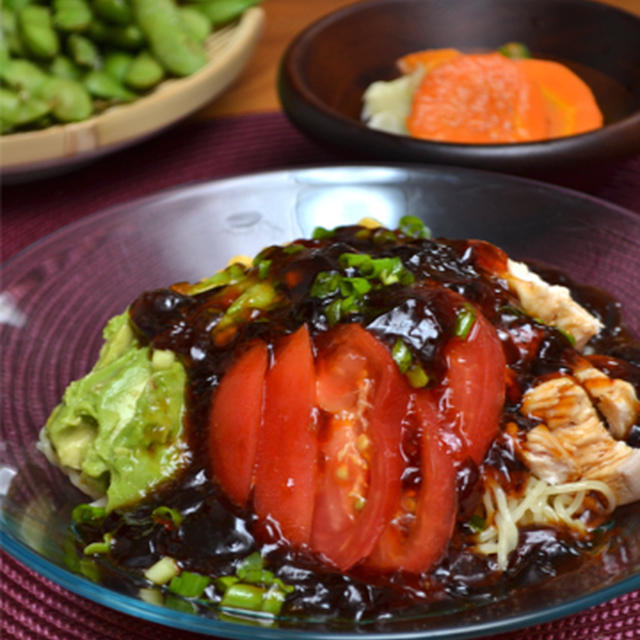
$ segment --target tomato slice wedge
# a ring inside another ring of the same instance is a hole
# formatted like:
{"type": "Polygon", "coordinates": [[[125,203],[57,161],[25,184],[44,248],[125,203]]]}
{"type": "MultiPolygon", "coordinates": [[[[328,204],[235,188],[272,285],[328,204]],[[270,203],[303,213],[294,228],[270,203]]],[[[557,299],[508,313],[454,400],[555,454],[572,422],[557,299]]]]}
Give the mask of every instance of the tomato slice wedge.
{"type": "Polygon", "coordinates": [[[260,518],[273,520],[279,528],[282,536],[298,547],[307,544],[310,536],[316,485],[317,441],[314,413],[315,387],[315,374],[311,340],[305,324],[294,333],[287,336],[276,344],[272,366],[266,373],[262,429],[259,434],[255,477],[254,498],[255,511],[260,518]]]}
{"type": "Polygon", "coordinates": [[[400,494],[403,465],[400,447],[401,424],[408,406],[410,388],[393,361],[386,347],[359,324],[339,325],[322,339],[317,360],[317,406],[323,411],[320,444],[321,461],[310,545],[313,550],[321,554],[343,572],[370,554],[384,528],[396,509],[400,494]]]}
{"type": "Polygon", "coordinates": [[[445,421],[461,437],[463,447],[458,456],[461,462],[466,457],[470,457],[477,465],[481,464],[491,443],[498,433],[500,418],[505,399],[506,382],[505,378],[506,364],[504,353],[495,329],[482,313],[476,307],[474,323],[466,339],[452,338],[445,348],[447,372],[441,386],[439,402],[445,421]]]}
{"type": "Polygon", "coordinates": [[[419,391],[415,394],[414,419],[408,428],[417,429],[420,443],[420,485],[418,491],[413,488],[405,488],[396,514],[386,527],[373,552],[366,562],[367,568],[379,570],[402,570],[417,574],[425,573],[443,556],[454,528],[457,510],[456,485],[456,472],[453,460],[441,438],[441,421],[438,411],[436,399],[430,391],[419,391]]]}
{"type": "Polygon", "coordinates": [[[256,341],[246,350],[240,356],[223,377],[214,398],[210,414],[210,425],[209,434],[210,456],[213,473],[228,497],[235,503],[241,506],[246,506],[251,492],[259,431],[262,418],[263,392],[268,359],[267,345],[262,341],[256,341]]]}

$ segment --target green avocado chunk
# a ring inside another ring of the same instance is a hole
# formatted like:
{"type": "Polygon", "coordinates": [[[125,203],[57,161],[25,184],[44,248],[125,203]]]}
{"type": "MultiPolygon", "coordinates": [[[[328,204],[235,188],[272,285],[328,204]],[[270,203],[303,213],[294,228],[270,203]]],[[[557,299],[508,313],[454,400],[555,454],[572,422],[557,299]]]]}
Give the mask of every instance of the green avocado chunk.
{"type": "Polygon", "coordinates": [[[189,451],[183,436],[184,400],[186,380],[184,368],[172,352],[155,350],[138,343],[129,324],[128,312],[111,319],[103,331],[105,341],[95,367],[84,377],[71,383],[65,391],[61,404],[54,409],[45,427],[45,432],[61,465],[80,474],[79,481],[95,493],[107,493],[107,511],[138,501],[159,483],[170,478],[189,461],[189,451]]]}

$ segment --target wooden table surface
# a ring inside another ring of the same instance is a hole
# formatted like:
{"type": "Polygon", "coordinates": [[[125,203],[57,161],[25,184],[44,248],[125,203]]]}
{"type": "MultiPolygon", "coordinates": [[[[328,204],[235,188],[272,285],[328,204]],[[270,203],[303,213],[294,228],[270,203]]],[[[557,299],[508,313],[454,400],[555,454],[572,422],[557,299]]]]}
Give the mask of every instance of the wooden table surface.
{"type": "MultiPolygon", "coordinates": [[[[288,44],[296,34],[316,19],[344,6],[354,3],[354,0],[262,0],[266,18],[264,32],[250,63],[227,93],[202,110],[198,115],[206,118],[271,111],[275,111],[280,109],[276,88],[276,79],[279,62],[288,44]]],[[[606,3],[640,15],[640,0],[599,0],[606,3]]]]}

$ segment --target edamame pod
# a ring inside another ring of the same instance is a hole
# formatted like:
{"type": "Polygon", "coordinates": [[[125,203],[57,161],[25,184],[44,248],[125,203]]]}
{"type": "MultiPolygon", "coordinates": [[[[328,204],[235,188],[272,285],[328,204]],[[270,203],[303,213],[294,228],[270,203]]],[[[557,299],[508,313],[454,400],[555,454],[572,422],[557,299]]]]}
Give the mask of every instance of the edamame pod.
{"type": "Polygon", "coordinates": [[[73,33],[67,38],[67,47],[72,58],[75,63],[84,67],[97,68],[101,63],[101,57],[98,49],[94,43],[89,39],[82,35],[73,33]]]}
{"type": "Polygon", "coordinates": [[[33,0],[2,0],[2,4],[7,8],[14,11],[17,11],[31,4],[33,4],[33,0]]]}
{"type": "Polygon", "coordinates": [[[190,75],[206,65],[208,59],[204,48],[192,39],[183,29],[176,5],[170,0],[131,0],[135,17],[143,33],[150,45],[151,51],[158,60],[167,70],[176,75],[183,76],[190,75]]]}
{"type": "Polygon", "coordinates": [[[44,100],[37,98],[25,98],[18,93],[0,86],[0,113],[2,114],[3,128],[6,124],[8,130],[29,124],[38,120],[50,112],[50,105],[44,100]]]}
{"type": "Polygon", "coordinates": [[[87,34],[88,36],[99,43],[111,45],[118,48],[122,48],[130,50],[137,50],[141,48],[145,45],[145,38],[140,28],[136,24],[122,25],[112,25],[96,20],[94,20],[89,27],[87,34]]]}
{"type": "Polygon", "coordinates": [[[53,24],[57,28],[64,31],[84,31],[89,25],[93,17],[90,7],[85,0],[54,0],[53,24]]]}
{"type": "Polygon", "coordinates": [[[82,74],[79,67],[68,57],[64,55],[57,55],[49,66],[49,71],[53,76],[75,80],[79,80],[81,78],[82,74]]]}
{"type": "Polygon", "coordinates": [[[95,11],[98,16],[105,21],[120,25],[125,25],[130,24],[133,20],[133,15],[129,0],[93,0],[93,6],[95,11]]]}
{"type": "Polygon", "coordinates": [[[39,58],[53,58],[59,51],[59,41],[58,36],[52,25],[51,13],[49,8],[41,5],[29,5],[18,11],[18,26],[21,37],[28,50],[35,56],[39,58]]]}
{"type": "Polygon", "coordinates": [[[16,12],[2,5],[0,16],[1,23],[2,37],[10,53],[16,56],[24,56],[26,52],[24,44],[21,39],[18,28],[16,12]]]}
{"type": "Polygon", "coordinates": [[[247,9],[258,4],[261,0],[203,0],[198,1],[194,4],[189,5],[205,14],[212,22],[213,26],[220,26],[236,19],[247,9]]]}
{"type": "Polygon", "coordinates": [[[24,59],[10,59],[0,66],[0,77],[10,88],[30,94],[36,93],[43,84],[47,77],[45,73],[42,69],[32,62],[24,59]]]}
{"type": "Polygon", "coordinates": [[[145,91],[150,89],[159,83],[163,78],[165,74],[164,69],[154,57],[148,51],[143,51],[137,55],[130,65],[124,78],[124,83],[128,86],[139,91],[145,91]]]}
{"type": "Polygon", "coordinates": [[[91,97],[85,88],[77,81],[65,78],[55,77],[49,77],[40,90],[40,97],[49,103],[54,117],[61,122],[72,122],[87,119],[93,112],[93,105],[91,97]]]}
{"type": "Polygon", "coordinates": [[[178,7],[178,9],[183,29],[198,43],[203,44],[211,33],[212,29],[212,24],[210,19],[203,13],[191,7],[178,7]]]}
{"type": "Polygon", "coordinates": [[[112,100],[127,102],[136,98],[136,94],[130,91],[120,83],[103,70],[92,70],[84,77],[84,86],[90,94],[98,98],[112,100]]]}
{"type": "Polygon", "coordinates": [[[105,57],[103,65],[103,70],[116,80],[119,82],[123,82],[128,69],[134,58],[131,54],[127,52],[116,51],[110,53],[105,57]]]}

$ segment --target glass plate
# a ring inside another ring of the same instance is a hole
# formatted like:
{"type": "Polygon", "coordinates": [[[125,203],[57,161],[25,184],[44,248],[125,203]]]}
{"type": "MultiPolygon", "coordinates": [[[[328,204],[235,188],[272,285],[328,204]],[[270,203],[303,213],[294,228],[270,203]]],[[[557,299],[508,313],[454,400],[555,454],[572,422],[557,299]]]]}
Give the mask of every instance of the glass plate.
{"type": "Polygon", "coordinates": [[[628,326],[635,335],[640,334],[640,298],[637,287],[640,270],[640,219],[634,214],[598,200],[531,181],[465,169],[349,166],[273,172],[183,187],[97,213],[44,238],[9,261],[4,268],[0,304],[0,335],[2,347],[2,417],[0,455],[1,542],[15,558],[71,591],[134,616],[182,629],[231,638],[401,638],[460,639],[498,633],[564,616],[640,587],[640,503],[618,511],[622,543],[599,560],[536,587],[513,591],[481,606],[460,604],[451,610],[411,617],[397,616],[378,623],[336,627],[314,620],[281,622],[275,625],[217,619],[215,613],[195,615],[143,602],[134,590],[112,591],[66,569],[62,542],[72,506],[86,499],[34,448],[38,432],[68,383],[91,368],[101,344],[101,330],[107,319],[125,308],[141,291],[184,280],[195,281],[214,272],[236,254],[255,255],[263,246],[309,235],[314,227],[356,222],[367,215],[391,227],[406,213],[421,216],[436,236],[481,238],[496,243],[517,259],[533,259],[564,270],[578,280],[604,288],[620,299],[628,326]]]}

